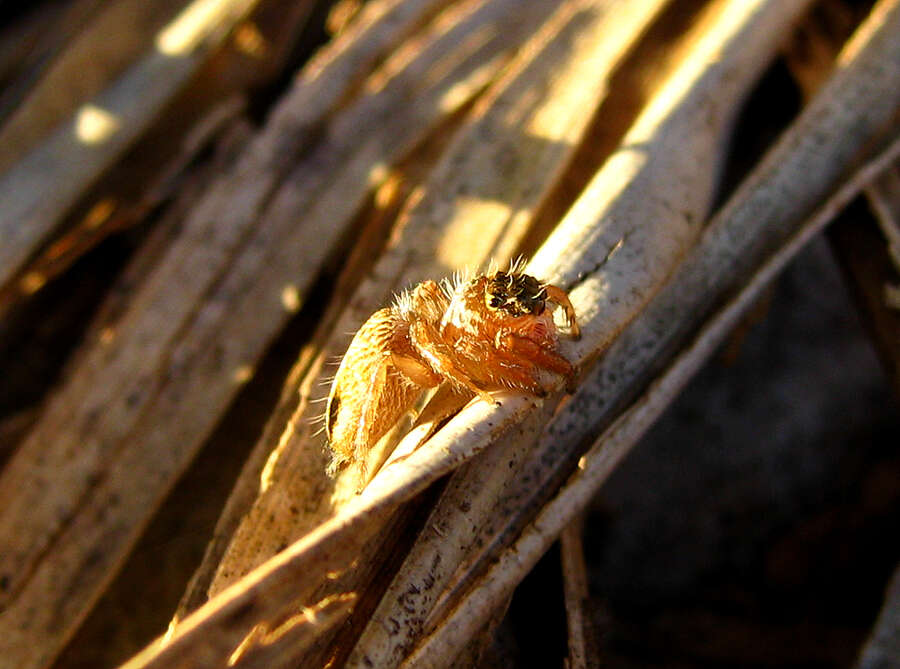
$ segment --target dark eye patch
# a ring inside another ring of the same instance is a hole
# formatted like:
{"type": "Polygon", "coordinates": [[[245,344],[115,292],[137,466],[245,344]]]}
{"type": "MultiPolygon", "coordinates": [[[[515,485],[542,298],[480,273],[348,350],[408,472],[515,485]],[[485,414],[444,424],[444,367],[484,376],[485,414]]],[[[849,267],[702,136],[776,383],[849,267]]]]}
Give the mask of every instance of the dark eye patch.
{"type": "Polygon", "coordinates": [[[516,273],[512,274],[500,271],[492,276],[486,289],[487,305],[492,309],[502,309],[511,316],[517,317],[529,314],[540,315],[545,309],[546,292],[540,282],[535,278],[529,275],[516,273]]]}

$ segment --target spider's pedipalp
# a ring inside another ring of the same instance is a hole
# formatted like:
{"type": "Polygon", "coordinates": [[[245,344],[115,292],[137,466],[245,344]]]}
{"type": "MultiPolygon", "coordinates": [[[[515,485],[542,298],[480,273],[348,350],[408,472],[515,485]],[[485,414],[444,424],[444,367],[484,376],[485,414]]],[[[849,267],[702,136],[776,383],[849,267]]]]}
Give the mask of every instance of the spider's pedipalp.
{"type": "Polygon", "coordinates": [[[580,339],[581,334],[576,319],[575,311],[567,293],[560,288],[552,285],[543,285],[542,288],[546,295],[548,300],[554,302],[563,308],[566,317],[567,323],[570,329],[572,338],[576,340],[580,339]]]}

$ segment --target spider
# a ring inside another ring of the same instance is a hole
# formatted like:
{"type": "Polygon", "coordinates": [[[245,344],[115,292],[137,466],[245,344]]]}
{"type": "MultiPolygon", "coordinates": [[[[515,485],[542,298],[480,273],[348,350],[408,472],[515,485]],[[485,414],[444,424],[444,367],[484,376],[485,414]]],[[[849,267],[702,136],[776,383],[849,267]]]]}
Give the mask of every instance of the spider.
{"type": "Polygon", "coordinates": [[[572,391],[577,370],[558,351],[558,336],[548,301],[563,307],[572,338],[581,337],[574,310],[566,292],[555,286],[543,284],[521,271],[521,263],[516,263],[507,270],[441,285],[428,279],[397,298],[395,304],[374,313],[354,336],[334,378],[326,408],[325,429],[333,454],[332,473],[351,462],[364,463],[369,450],[416,402],[424,390],[448,382],[464,395],[478,396],[493,404],[492,390],[515,390],[541,398],[548,393],[548,372],[563,377],[572,391]]]}

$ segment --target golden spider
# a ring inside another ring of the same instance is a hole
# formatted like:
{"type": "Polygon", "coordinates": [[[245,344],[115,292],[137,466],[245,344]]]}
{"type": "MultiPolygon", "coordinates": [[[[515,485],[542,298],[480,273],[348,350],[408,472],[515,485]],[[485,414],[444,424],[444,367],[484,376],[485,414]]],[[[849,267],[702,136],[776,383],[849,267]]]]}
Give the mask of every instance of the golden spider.
{"type": "Polygon", "coordinates": [[[516,390],[542,398],[548,392],[546,371],[564,377],[571,391],[577,370],[558,351],[558,333],[548,301],[563,307],[573,339],[581,336],[567,292],[522,273],[518,263],[508,270],[442,285],[428,279],[398,298],[395,304],[374,313],[357,332],[343,358],[332,385],[325,414],[326,433],[333,452],[332,472],[350,461],[363,463],[372,446],[414,405],[423,391],[447,381],[460,390],[493,402],[491,391],[516,390]]]}

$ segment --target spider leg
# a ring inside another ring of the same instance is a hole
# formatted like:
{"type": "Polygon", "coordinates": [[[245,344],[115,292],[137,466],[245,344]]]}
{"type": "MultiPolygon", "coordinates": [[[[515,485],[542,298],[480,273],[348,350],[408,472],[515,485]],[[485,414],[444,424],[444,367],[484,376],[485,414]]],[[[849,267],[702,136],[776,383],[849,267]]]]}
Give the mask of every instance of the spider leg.
{"type": "Polygon", "coordinates": [[[509,333],[502,336],[500,342],[503,350],[508,354],[514,356],[517,361],[524,359],[541,368],[557,373],[566,378],[567,383],[566,387],[568,392],[574,392],[575,386],[576,370],[566,358],[552,350],[541,346],[528,338],[509,333]]]}
{"type": "Polygon", "coordinates": [[[379,423],[378,407],[380,403],[381,390],[385,386],[390,358],[386,355],[378,365],[367,385],[362,408],[355,429],[352,442],[355,460],[359,466],[361,480],[367,480],[368,468],[366,460],[368,453],[383,431],[382,427],[379,423]]]}
{"type": "Polygon", "coordinates": [[[405,374],[401,371],[393,368],[393,355],[385,355],[378,364],[367,384],[361,411],[354,430],[352,442],[355,461],[359,463],[360,480],[366,482],[368,475],[368,455],[377,442],[393,427],[406,411],[410,410],[421,391],[421,386],[411,384],[402,378],[405,374]]]}
{"type": "Polygon", "coordinates": [[[537,397],[545,397],[547,393],[545,389],[535,378],[535,370],[537,366],[532,361],[519,356],[511,355],[503,349],[494,349],[494,357],[498,359],[498,363],[489,367],[489,371],[493,371],[492,376],[504,385],[523,390],[537,397]]]}
{"type": "Polygon", "coordinates": [[[488,391],[471,380],[470,375],[454,359],[451,348],[441,342],[439,336],[433,333],[430,328],[418,321],[411,328],[412,339],[417,343],[415,347],[426,362],[439,377],[448,379],[460,386],[469,390],[491,404],[499,404],[488,391]]]}
{"type": "Polygon", "coordinates": [[[562,289],[556,286],[550,285],[544,285],[543,288],[546,293],[548,300],[554,302],[563,308],[567,322],[571,330],[571,335],[575,340],[580,339],[581,334],[576,319],[574,308],[570,301],[567,293],[562,289]]]}
{"type": "Polygon", "coordinates": [[[541,398],[546,397],[547,393],[546,389],[539,383],[535,380],[533,376],[519,368],[505,368],[502,373],[504,381],[511,387],[523,390],[536,397],[541,398]]]}
{"type": "Polygon", "coordinates": [[[447,360],[445,365],[442,366],[441,373],[458,384],[466,388],[477,395],[486,402],[499,406],[502,405],[488,391],[470,380],[467,374],[456,366],[452,361],[447,360]]]}
{"type": "Polygon", "coordinates": [[[412,382],[424,388],[430,388],[439,385],[443,379],[440,375],[436,373],[424,363],[408,354],[393,352],[390,356],[392,364],[412,382]]]}
{"type": "Polygon", "coordinates": [[[439,322],[448,305],[448,300],[446,294],[437,283],[431,280],[426,280],[416,286],[412,293],[410,298],[415,311],[421,319],[435,323],[439,322]]]}

